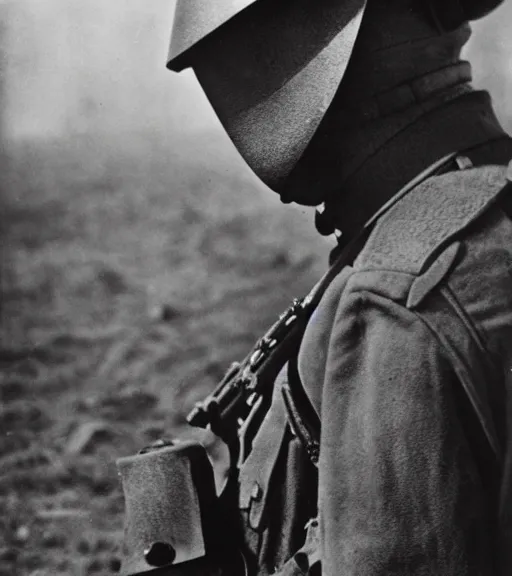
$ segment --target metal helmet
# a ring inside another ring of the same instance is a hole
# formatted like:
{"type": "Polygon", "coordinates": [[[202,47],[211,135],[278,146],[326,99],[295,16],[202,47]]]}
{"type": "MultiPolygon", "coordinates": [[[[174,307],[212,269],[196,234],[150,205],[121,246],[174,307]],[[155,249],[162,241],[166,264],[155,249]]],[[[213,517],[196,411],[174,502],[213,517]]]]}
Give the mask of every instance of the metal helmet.
{"type": "Polygon", "coordinates": [[[280,194],[286,187],[287,178],[302,156],[332,101],[349,61],[366,6],[366,0],[220,0],[177,0],[168,67],[176,72],[191,66],[225,129],[246,161],[261,180],[280,194]]]}
{"type": "MultiPolygon", "coordinates": [[[[366,8],[367,0],[213,0],[177,0],[168,63],[170,70],[179,71],[188,67],[192,68],[226,131],[245,160],[262,181],[286,199],[290,198],[290,187],[305,186],[301,160],[305,155],[309,145],[334,97],[347,68],[366,8]]],[[[503,0],[417,0],[419,5],[423,4],[441,31],[449,31],[469,20],[481,17],[500,4],[503,0]]],[[[316,203],[300,200],[302,204],[316,203]]]]}

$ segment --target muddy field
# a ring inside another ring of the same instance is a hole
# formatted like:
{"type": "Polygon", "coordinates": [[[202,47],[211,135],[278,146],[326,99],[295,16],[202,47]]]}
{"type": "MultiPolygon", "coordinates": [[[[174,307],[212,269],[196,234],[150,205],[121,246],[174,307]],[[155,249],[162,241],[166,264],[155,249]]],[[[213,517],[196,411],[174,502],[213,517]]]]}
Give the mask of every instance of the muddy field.
{"type": "Polygon", "coordinates": [[[82,136],[66,139],[35,141],[10,148],[9,156],[3,158],[1,219],[0,436],[0,576],[107,575],[118,571],[123,520],[123,497],[115,465],[116,457],[131,454],[159,437],[183,433],[185,412],[211,389],[232,361],[240,359],[292,298],[304,294],[324,270],[330,245],[315,233],[311,213],[284,206],[246,172],[218,132],[185,136],[173,147],[153,134],[131,133],[124,138],[82,136]]]}
{"type": "Polygon", "coordinates": [[[314,234],[310,215],[284,209],[249,177],[231,169],[232,153],[215,142],[215,135],[202,134],[203,152],[199,165],[193,142],[183,141],[171,151],[153,136],[129,134],[129,148],[123,150],[123,139],[85,137],[36,143],[12,149],[2,172],[2,284],[0,450],[0,572],[1,576],[113,574],[118,570],[123,516],[123,499],[114,459],[132,453],[162,435],[170,435],[184,427],[183,414],[214,385],[230,362],[243,356],[259,334],[288,303],[292,297],[304,293],[324,267],[328,246],[314,234]]]}
{"type": "Polygon", "coordinates": [[[170,436],[183,430],[185,412],[214,386],[232,360],[241,359],[255,340],[292,298],[306,292],[325,267],[329,245],[315,234],[311,214],[283,206],[244,173],[232,168],[232,152],[216,142],[216,134],[197,135],[207,142],[198,164],[195,144],[185,139],[172,150],[148,134],[129,134],[129,148],[123,150],[123,139],[80,137],[67,140],[36,142],[12,149],[2,171],[0,381],[0,576],[114,574],[119,568],[124,502],[114,463],[119,456],[131,454],[160,436],[170,436]]]}

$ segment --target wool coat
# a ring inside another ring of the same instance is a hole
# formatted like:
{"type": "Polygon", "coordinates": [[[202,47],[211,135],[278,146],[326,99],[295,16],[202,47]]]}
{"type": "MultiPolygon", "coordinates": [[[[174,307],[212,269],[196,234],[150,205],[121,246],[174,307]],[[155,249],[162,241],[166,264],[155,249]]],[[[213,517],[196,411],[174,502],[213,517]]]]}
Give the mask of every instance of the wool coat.
{"type": "Polygon", "coordinates": [[[299,442],[288,430],[285,411],[278,392],[240,476],[240,507],[246,523],[246,547],[260,574],[307,574],[321,567],[323,576],[477,576],[512,573],[512,495],[510,486],[512,447],[509,437],[512,415],[512,226],[506,166],[485,166],[432,177],[412,191],[381,217],[357,260],[333,281],[308,324],[300,350],[298,368],[305,390],[321,418],[320,458],[317,477],[299,442]],[[304,528],[311,514],[317,514],[317,520],[304,528]]]}

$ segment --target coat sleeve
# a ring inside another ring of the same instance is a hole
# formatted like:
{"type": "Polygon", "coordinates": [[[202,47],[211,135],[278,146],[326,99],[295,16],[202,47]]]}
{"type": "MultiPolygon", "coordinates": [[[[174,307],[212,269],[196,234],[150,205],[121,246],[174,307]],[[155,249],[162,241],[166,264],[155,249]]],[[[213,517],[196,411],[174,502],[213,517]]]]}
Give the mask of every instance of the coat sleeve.
{"type": "Polygon", "coordinates": [[[471,576],[490,574],[490,534],[486,498],[470,446],[464,434],[454,389],[458,384],[433,335],[416,314],[387,299],[367,292],[344,295],[337,310],[329,344],[322,400],[322,429],[319,474],[319,510],[322,546],[323,576],[471,576]]]}

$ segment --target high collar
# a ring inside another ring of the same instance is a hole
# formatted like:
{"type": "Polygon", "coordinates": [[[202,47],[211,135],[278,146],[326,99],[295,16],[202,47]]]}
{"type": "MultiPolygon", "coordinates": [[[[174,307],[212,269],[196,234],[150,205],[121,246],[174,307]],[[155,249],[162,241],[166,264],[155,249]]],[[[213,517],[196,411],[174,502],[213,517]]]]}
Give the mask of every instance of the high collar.
{"type": "Polygon", "coordinates": [[[472,34],[468,24],[448,33],[440,32],[423,11],[424,3],[413,0],[393,0],[393,2],[369,2],[361,30],[348,67],[334,99],[305,153],[289,178],[292,194],[283,201],[291,200],[301,204],[317,205],[324,202],[328,208],[334,208],[345,230],[361,225],[364,217],[369,218],[382,202],[434,162],[449,153],[466,149],[503,135],[487,94],[473,91],[470,63],[461,60],[461,50],[472,34]]]}
{"type": "MultiPolygon", "coordinates": [[[[433,107],[429,110],[409,110],[407,114],[400,114],[405,128],[398,131],[382,145],[373,149],[366,147],[367,154],[354,158],[354,169],[341,183],[340,189],[331,194],[326,203],[338,228],[350,236],[363,226],[365,222],[401,188],[436,161],[453,152],[462,152],[506,135],[493,110],[489,94],[482,91],[471,91],[433,107]],[[404,118],[409,115],[409,122],[404,118]]],[[[350,139],[357,150],[358,140],[363,141],[366,137],[363,131],[358,134],[353,133],[350,139]]]]}
{"type": "Polygon", "coordinates": [[[393,0],[393,2],[369,2],[363,22],[350,62],[335,96],[307,149],[289,176],[288,194],[281,194],[282,200],[312,205],[319,204],[331,193],[341,188],[352,173],[370,156],[423,114],[449,99],[460,95],[462,86],[471,80],[470,64],[460,61],[461,49],[470,37],[470,27],[464,26],[447,34],[441,34],[428,20],[419,8],[423,4],[415,0],[393,0]]]}
{"type": "Polygon", "coordinates": [[[469,26],[463,26],[448,34],[441,34],[431,28],[421,14],[403,10],[399,11],[400,19],[391,17],[379,3],[373,3],[350,64],[336,96],[295,175],[299,190],[309,190],[309,196],[295,201],[300,203],[325,204],[326,210],[324,218],[349,236],[361,228],[396,192],[438,160],[451,153],[463,151],[506,135],[494,114],[488,93],[472,89],[471,65],[460,58],[461,51],[471,34],[469,26]]]}

